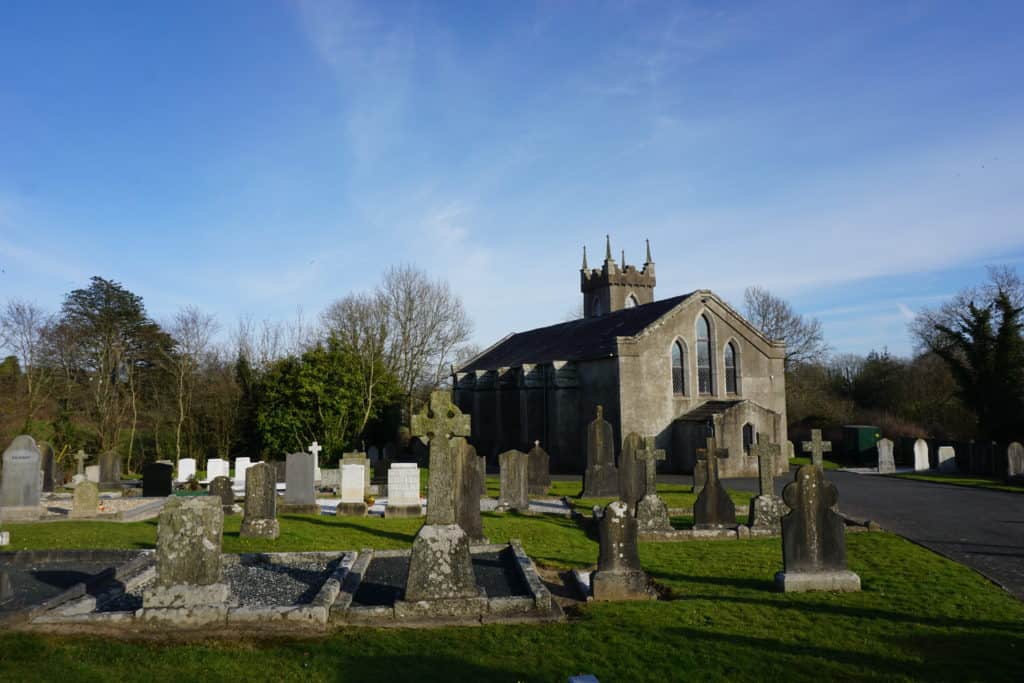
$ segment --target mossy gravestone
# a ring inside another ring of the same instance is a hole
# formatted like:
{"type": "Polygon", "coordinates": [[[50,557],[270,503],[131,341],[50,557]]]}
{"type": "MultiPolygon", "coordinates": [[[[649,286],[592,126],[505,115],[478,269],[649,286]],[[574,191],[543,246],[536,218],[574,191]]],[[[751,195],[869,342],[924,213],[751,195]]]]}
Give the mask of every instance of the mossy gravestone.
{"type": "Polygon", "coordinates": [[[614,431],[611,424],[603,418],[603,406],[599,405],[596,408],[596,418],[588,425],[586,447],[587,465],[584,477],[584,486],[583,497],[588,498],[619,496],[619,485],[614,450],[614,431]]]}
{"type": "Polygon", "coordinates": [[[636,505],[636,516],[640,531],[672,531],[667,505],[657,494],[656,486],[657,462],[666,459],[666,451],[655,448],[655,438],[646,436],[643,448],[638,451],[637,455],[643,463],[645,478],[644,495],[636,505]]]}
{"type": "Polygon", "coordinates": [[[877,472],[881,474],[891,474],[896,472],[894,457],[894,442],[884,437],[877,442],[878,461],[877,462],[877,472]]]}
{"type": "Polygon", "coordinates": [[[276,539],[279,535],[279,522],[277,518],[276,475],[274,467],[264,461],[248,467],[245,472],[245,495],[243,520],[239,536],[276,539]]]}
{"type": "Polygon", "coordinates": [[[551,486],[550,465],[550,456],[541,446],[539,441],[535,441],[534,446],[529,453],[529,463],[528,472],[529,482],[528,487],[530,497],[541,497],[546,496],[551,486]]]}
{"type": "Polygon", "coordinates": [[[644,463],[640,458],[640,452],[643,448],[643,440],[637,433],[631,432],[624,439],[618,468],[619,490],[619,498],[624,501],[632,512],[643,495],[646,484],[645,467],[644,463]]]}
{"type": "Polygon", "coordinates": [[[498,510],[513,510],[521,512],[527,512],[529,508],[528,469],[528,455],[517,450],[510,450],[499,454],[500,476],[500,492],[498,506],[498,510]]]}
{"type": "Polygon", "coordinates": [[[614,501],[606,506],[599,524],[600,547],[597,571],[591,575],[591,590],[595,600],[606,601],[651,599],[655,597],[648,578],[641,566],[638,551],[638,529],[637,522],[624,501],[614,501]]]}
{"type": "Polygon", "coordinates": [[[99,489],[97,484],[89,481],[83,481],[75,486],[73,497],[72,509],[69,516],[72,518],[85,518],[94,517],[98,514],[99,502],[99,489]]]}
{"type": "Polygon", "coordinates": [[[728,494],[720,482],[718,468],[718,455],[721,451],[716,446],[715,438],[707,438],[706,481],[694,505],[694,529],[722,529],[736,526],[735,506],[728,494]]]}
{"type": "Polygon", "coordinates": [[[483,534],[480,500],[484,493],[486,484],[486,467],[485,458],[477,455],[476,449],[463,438],[459,437],[452,440],[453,454],[460,469],[455,498],[456,522],[465,532],[473,544],[487,543],[488,539],[483,534]]]}
{"type": "Polygon", "coordinates": [[[218,476],[213,479],[209,486],[209,495],[216,497],[219,501],[225,514],[229,514],[233,512],[235,495],[232,487],[232,480],[226,476],[218,476]]]}
{"type": "Polygon", "coordinates": [[[819,590],[848,592],[860,590],[860,578],[846,567],[845,525],[842,517],[831,509],[838,503],[838,492],[834,484],[826,480],[822,468],[806,464],[797,471],[794,482],[787,485],[783,492],[783,499],[791,511],[781,520],[784,570],[776,575],[776,586],[787,593],[819,590]]]}
{"type": "Polygon", "coordinates": [[[751,446],[750,453],[757,458],[759,471],[759,495],[751,500],[749,514],[751,528],[768,533],[778,533],[780,529],[780,521],[786,510],[782,499],[774,494],[774,476],[777,466],[777,461],[781,456],[781,446],[760,441],[751,446]]]}

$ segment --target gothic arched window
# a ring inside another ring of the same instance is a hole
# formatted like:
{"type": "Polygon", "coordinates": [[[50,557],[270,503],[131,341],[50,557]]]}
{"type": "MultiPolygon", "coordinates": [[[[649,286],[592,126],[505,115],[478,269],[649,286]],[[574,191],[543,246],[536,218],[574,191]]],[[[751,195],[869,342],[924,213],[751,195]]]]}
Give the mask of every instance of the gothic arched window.
{"type": "Polygon", "coordinates": [[[672,363],[672,386],[674,395],[683,395],[686,393],[685,388],[685,353],[681,343],[677,341],[672,344],[672,353],[671,357],[672,363]]]}
{"type": "Polygon", "coordinates": [[[603,315],[603,311],[601,303],[601,300],[599,296],[594,296],[592,303],[592,316],[599,316],[603,315]]]}
{"type": "Polygon", "coordinates": [[[725,348],[725,360],[726,392],[729,394],[737,394],[737,356],[735,344],[730,341],[725,348]]]}
{"type": "Polygon", "coordinates": [[[626,299],[624,303],[624,308],[629,309],[637,306],[638,302],[634,294],[629,294],[626,299]]]}
{"type": "Polygon", "coordinates": [[[750,454],[750,447],[754,444],[755,438],[755,434],[753,425],[749,423],[745,423],[742,430],[743,449],[745,453],[750,454]]]}
{"type": "Polygon", "coordinates": [[[697,362],[699,393],[703,395],[713,394],[712,356],[710,334],[710,326],[706,316],[702,315],[697,319],[697,362]]]}

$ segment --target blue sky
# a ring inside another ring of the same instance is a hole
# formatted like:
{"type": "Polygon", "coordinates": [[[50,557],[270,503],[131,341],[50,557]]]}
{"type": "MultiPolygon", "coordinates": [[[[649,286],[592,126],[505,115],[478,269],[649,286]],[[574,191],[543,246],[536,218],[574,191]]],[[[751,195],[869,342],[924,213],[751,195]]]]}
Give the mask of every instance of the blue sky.
{"type": "Polygon", "coordinates": [[[738,303],[747,284],[763,285],[824,322],[829,343],[840,352],[911,351],[905,324],[915,311],[983,279],[985,264],[1024,262],[1024,40],[1024,4],[1017,2],[465,2],[5,2],[0,11],[0,300],[17,295],[56,310],[65,294],[95,274],[118,280],[144,298],[151,315],[161,320],[191,303],[232,325],[240,315],[277,319],[316,314],[336,297],[375,284],[386,266],[409,261],[452,282],[476,324],[476,341],[486,345],[508,332],[560,321],[577,305],[581,245],[599,255],[607,232],[632,264],[641,260],[644,237],[652,240],[660,298],[707,287],[738,303]]]}

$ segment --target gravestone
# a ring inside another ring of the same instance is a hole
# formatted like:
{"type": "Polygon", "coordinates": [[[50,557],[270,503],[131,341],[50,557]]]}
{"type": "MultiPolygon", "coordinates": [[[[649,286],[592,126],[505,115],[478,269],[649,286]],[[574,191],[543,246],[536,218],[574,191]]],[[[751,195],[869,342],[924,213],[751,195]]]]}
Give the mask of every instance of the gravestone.
{"type": "Polygon", "coordinates": [[[281,508],[282,513],[303,514],[319,514],[319,507],[316,502],[314,481],[315,471],[315,456],[311,453],[291,453],[286,456],[286,486],[283,504],[281,508]]]}
{"type": "Polygon", "coordinates": [[[159,515],[156,550],[156,577],[154,585],[144,590],[142,618],[147,621],[167,619],[177,621],[184,616],[189,622],[197,625],[213,620],[221,620],[225,617],[230,593],[228,585],[223,582],[221,559],[223,527],[223,512],[218,498],[209,496],[195,497],[171,497],[159,515]]]}
{"type": "Polygon", "coordinates": [[[603,406],[598,405],[596,409],[596,418],[588,425],[586,447],[587,465],[584,477],[584,487],[583,496],[587,498],[617,496],[619,486],[614,449],[614,432],[611,424],[603,418],[603,406]]]}
{"type": "Polygon", "coordinates": [[[251,465],[246,470],[244,513],[240,533],[241,537],[252,537],[276,539],[279,535],[279,522],[277,518],[277,508],[276,481],[274,469],[270,464],[264,462],[251,465]]]}
{"type": "Polygon", "coordinates": [[[591,587],[593,598],[599,601],[642,600],[652,599],[656,597],[650,585],[650,581],[641,566],[638,551],[638,526],[636,518],[630,513],[628,505],[622,501],[613,501],[606,506],[599,524],[599,537],[600,541],[598,567],[591,577],[591,587]]]}
{"type": "Polygon", "coordinates": [[[41,456],[34,439],[27,435],[20,435],[14,439],[3,455],[2,479],[0,477],[0,521],[7,521],[19,519],[34,519],[40,516],[39,506],[41,489],[40,472],[41,456]]]}
{"type": "Polygon", "coordinates": [[[364,469],[364,489],[368,492],[371,485],[371,460],[364,452],[350,452],[343,454],[339,465],[362,465],[364,469]]]}
{"type": "Polygon", "coordinates": [[[211,482],[218,477],[230,477],[230,463],[226,460],[219,458],[212,458],[207,461],[206,477],[207,482],[211,482]]]}
{"type": "Polygon", "coordinates": [[[529,489],[528,485],[529,455],[517,450],[510,450],[499,454],[500,476],[500,492],[498,506],[498,510],[512,510],[524,513],[529,512],[529,489]]]}
{"type": "Polygon", "coordinates": [[[543,497],[547,495],[551,486],[550,465],[550,456],[541,446],[539,440],[534,442],[534,447],[529,451],[528,482],[529,496],[534,497],[543,497]]]}
{"type": "Polygon", "coordinates": [[[942,473],[956,473],[958,470],[955,458],[955,449],[951,446],[940,446],[938,450],[937,458],[938,462],[938,470],[942,473]]]}
{"type": "Polygon", "coordinates": [[[893,441],[887,438],[883,438],[877,442],[878,460],[877,471],[881,474],[891,474],[896,472],[893,450],[894,446],[893,441]]]}
{"type": "Polygon", "coordinates": [[[64,482],[57,481],[57,465],[55,453],[53,448],[48,442],[41,442],[38,446],[40,453],[43,476],[42,492],[52,492],[55,488],[64,482]]]}
{"type": "Polygon", "coordinates": [[[630,514],[634,514],[637,503],[643,497],[646,486],[646,476],[644,464],[639,455],[644,446],[642,438],[636,432],[630,432],[623,441],[618,470],[619,488],[619,499],[625,502],[630,510],[630,514]]]}
{"type": "Polygon", "coordinates": [[[819,467],[823,467],[824,453],[830,453],[832,449],[832,442],[822,441],[822,433],[820,429],[812,429],[812,440],[802,442],[802,447],[803,451],[811,454],[812,464],[819,467]]]}
{"type": "Polygon", "coordinates": [[[83,449],[79,449],[74,458],[76,462],[76,474],[79,475],[85,476],[84,465],[85,460],[89,458],[88,457],[83,449]]]}
{"type": "Polygon", "coordinates": [[[914,455],[914,467],[915,471],[923,471],[930,469],[929,460],[929,451],[927,442],[923,439],[917,439],[914,443],[913,449],[914,455]]]}
{"type": "Polygon", "coordinates": [[[171,495],[173,490],[173,466],[168,463],[161,463],[157,462],[148,464],[143,467],[142,476],[143,497],[166,497],[171,495]]]}
{"type": "Polygon", "coordinates": [[[274,470],[276,484],[286,484],[287,464],[285,461],[276,461],[271,463],[274,470]]]}
{"type": "Polygon", "coordinates": [[[231,514],[234,510],[234,505],[235,497],[232,480],[226,476],[218,476],[211,481],[208,492],[210,496],[217,497],[220,501],[224,514],[231,514]]]}
{"type": "Polygon", "coordinates": [[[121,477],[121,457],[116,451],[107,451],[99,456],[99,470],[100,484],[109,486],[119,484],[121,477]]]}
{"type": "Polygon", "coordinates": [[[787,440],[785,443],[786,451],[786,465],[788,470],[788,465],[789,461],[795,458],[795,446],[791,440],[787,440]]]}
{"type": "Polygon", "coordinates": [[[776,533],[781,531],[781,519],[786,511],[783,500],[774,493],[774,477],[777,470],[777,460],[782,457],[780,445],[759,441],[751,446],[750,453],[757,458],[759,471],[759,495],[751,500],[749,514],[749,522],[752,530],[776,533]]]}
{"type": "Polygon", "coordinates": [[[341,500],[336,509],[336,515],[343,516],[366,516],[367,508],[364,498],[366,489],[365,478],[367,467],[362,464],[342,464],[340,468],[341,476],[341,500]]]}
{"type": "Polygon", "coordinates": [[[1007,468],[1006,475],[1007,479],[1014,479],[1024,476],[1024,446],[1018,442],[1012,442],[1007,449],[1007,468]]]}
{"type": "Polygon", "coordinates": [[[465,437],[471,433],[470,416],[462,414],[458,407],[452,404],[448,392],[436,391],[431,394],[429,405],[412,420],[412,435],[427,440],[429,447],[429,470],[427,520],[415,537],[411,553],[405,597],[405,601],[464,599],[482,597],[474,576],[470,552],[470,537],[457,522],[456,501],[467,464],[459,452],[464,452],[465,437]]]}
{"type": "Polygon", "coordinates": [[[418,466],[414,463],[394,463],[389,469],[387,479],[387,504],[385,510],[385,517],[419,517],[422,513],[422,509],[419,492],[420,478],[418,466]]]}
{"type": "Polygon", "coordinates": [[[181,458],[178,462],[178,469],[175,482],[181,484],[186,483],[196,477],[196,460],[193,458],[181,458]]]}
{"type": "Polygon", "coordinates": [[[776,587],[785,592],[798,592],[818,590],[851,592],[860,590],[860,577],[847,569],[845,547],[845,526],[842,517],[832,510],[838,501],[838,492],[833,483],[826,481],[822,468],[806,465],[797,470],[794,482],[787,485],[783,492],[784,501],[791,511],[782,518],[782,537],[784,569],[775,576],[776,587]]]}
{"type": "Polygon", "coordinates": [[[645,478],[644,494],[636,506],[636,517],[640,531],[672,531],[667,506],[657,494],[656,486],[657,462],[667,459],[664,449],[656,449],[654,437],[645,437],[643,448],[637,452],[638,459],[642,460],[645,478]]]}
{"type": "Polygon", "coordinates": [[[72,518],[85,518],[94,517],[98,514],[99,502],[99,490],[98,485],[92,482],[83,481],[74,489],[72,507],[69,516],[72,518]]]}
{"type": "Polygon", "coordinates": [[[85,467],[85,474],[86,480],[90,481],[94,483],[100,483],[100,465],[89,465],[85,467]]]}
{"type": "Polygon", "coordinates": [[[456,522],[466,533],[472,544],[489,542],[483,535],[480,501],[486,489],[486,462],[484,457],[478,456],[475,448],[462,437],[454,438],[453,451],[455,456],[461,463],[460,485],[456,490],[456,522]]]}
{"type": "Polygon", "coordinates": [[[250,457],[236,457],[234,463],[235,468],[234,473],[234,488],[244,490],[247,480],[246,475],[246,471],[252,464],[250,457]]]}
{"type": "Polygon", "coordinates": [[[699,495],[703,491],[707,477],[707,462],[705,449],[698,449],[693,472],[693,481],[692,492],[699,495]]]}
{"type": "Polygon", "coordinates": [[[319,486],[322,489],[328,489],[336,492],[340,490],[341,486],[341,471],[340,464],[338,468],[326,468],[321,471],[321,478],[319,486]]]}
{"type": "Polygon", "coordinates": [[[719,480],[718,469],[718,459],[720,451],[728,449],[718,449],[714,438],[710,436],[707,440],[706,472],[707,476],[705,484],[694,505],[694,529],[722,529],[736,526],[736,519],[735,506],[719,480]]]}

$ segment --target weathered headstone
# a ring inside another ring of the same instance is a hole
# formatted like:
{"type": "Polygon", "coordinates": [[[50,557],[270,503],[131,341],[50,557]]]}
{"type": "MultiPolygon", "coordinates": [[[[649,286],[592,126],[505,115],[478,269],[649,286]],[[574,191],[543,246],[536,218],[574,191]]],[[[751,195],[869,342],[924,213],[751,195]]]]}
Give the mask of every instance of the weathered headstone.
{"type": "Polygon", "coordinates": [[[27,435],[20,435],[14,439],[3,455],[2,481],[0,479],[0,520],[29,519],[39,518],[40,513],[39,507],[40,499],[40,453],[33,438],[27,435]]]}
{"type": "Polygon", "coordinates": [[[894,447],[894,442],[886,437],[877,441],[878,460],[877,471],[881,474],[891,474],[896,472],[893,449],[894,447]]]}
{"type": "Polygon", "coordinates": [[[588,498],[617,496],[619,486],[614,449],[614,431],[612,425],[603,418],[603,406],[598,405],[596,409],[596,418],[588,425],[586,450],[587,465],[584,477],[584,487],[583,496],[588,498]]]}
{"type": "Polygon", "coordinates": [[[366,489],[365,474],[367,467],[362,464],[342,464],[340,468],[341,474],[341,500],[336,509],[336,515],[343,516],[366,516],[367,508],[364,498],[366,489]]]}
{"type": "Polygon", "coordinates": [[[410,560],[405,599],[411,601],[480,598],[481,592],[477,586],[471,560],[469,536],[457,522],[456,507],[457,492],[461,486],[466,461],[458,456],[462,446],[455,442],[470,434],[470,418],[453,405],[448,392],[436,391],[431,394],[429,405],[420,414],[412,417],[412,435],[428,441],[430,453],[427,519],[414,540],[410,560]]]}
{"type": "Polygon", "coordinates": [[[371,460],[364,452],[351,452],[347,453],[343,453],[339,466],[348,465],[362,465],[364,469],[364,489],[368,492],[371,486],[372,470],[371,460]]]}
{"type": "Polygon", "coordinates": [[[946,473],[956,473],[958,470],[955,457],[955,449],[951,446],[942,446],[938,448],[937,461],[939,472],[946,473]]]}
{"type": "Polygon", "coordinates": [[[629,508],[631,515],[635,512],[636,505],[643,496],[646,485],[646,475],[644,463],[640,458],[639,452],[644,448],[643,440],[638,433],[630,432],[623,441],[618,468],[619,490],[619,499],[625,502],[629,508]]]}
{"type": "Polygon", "coordinates": [[[422,509],[419,492],[420,478],[418,466],[414,463],[393,463],[388,471],[387,484],[387,504],[385,510],[385,517],[419,517],[422,513],[422,509]]]}
{"type": "Polygon", "coordinates": [[[774,476],[777,469],[776,461],[781,457],[781,449],[779,445],[762,441],[751,446],[750,454],[757,458],[759,471],[759,495],[751,500],[749,514],[749,523],[753,530],[776,533],[780,531],[781,518],[786,512],[784,502],[774,492],[774,476]]]}
{"type": "Polygon", "coordinates": [[[1014,479],[1024,476],[1024,446],[1018,442],[1012,442],[1007,449],[1007,468],[1006,475],[1007,479],[1014,479]]]}
{"type": "Polygon", "coordinates": [[[488,542],[483,533],[480,501],[486,489],[486,465],[485,458],[477,455],[476,449],[460,436],[453,439],[452,449],[456,458],[460,463],[460,485],[456,490],[456,521],[466,533],[472,544],[488,542]]]}
{"type": "Polygon", "coordinates": [[[69,515],[72,518],[83,518],[94,517],[98,514],[99,500],[99,489],[97,484],[88,481],[84,481],[75,487],[73,495],[72,508],[69,515]]]}
{"type": "Polygon", "coordinates": [[[336,492],[340,491],[342,479],[342,475],[340,466],[337,468],[324,468],[321,473],[321,478],[319,486],[322,489],[328,489],[336,492]]]}
{"type": "Polygon", "coordinates": [[[914,467],[915,471],[923,471],[930,469],[929,458],[929,450],[927,442],[923,439],[916,439],[913,449],[914,453],[914,467]]]}
{"type": "Polygon", "coordinates": [[[56,482],[57,466],[56,458],[53,446],[46,442],[41,442],[38,446],[40,452],[43,477],[42,491],[47,492],[52,492],[56,486],[63,482],[56,482]]]}
{"type": "Polygon", "coordinates": [[[119,484],[121,477],[121,457],[116,451],[108,451],[99,455],[100,479],[100,484],[109,486],[119,484]]]}
{"type": "Polygon", "coordinates": [[[786,463],[787,469],[789,461],[795,458],[795,446],[791,440],[787,440],[785,443],[786,453],[785,452],[786,459],[786,463]]]}
{"type": "Polygon", "coordinates": [[[85,467],[85,474],[86,480],[90,481],[94,483],[100,483],[100,465],[89,465],[85,467]]]}
{"type": "Polygon", "coordinates": [[[178,468],[175,481],[180,484],[185,483],[196,477],[197,465],[195,458],[181,458],[178,462],[178,468]]]}
{"type": "Polygon", "coordinates": [[[235,495],[232,480],[226,476],[218,476],[212,480],[209,486],[209,495],[216,497],[220,500],[224,514],[231,514],[234,510],[234,505],[235,495]]]}
{"type": "Polygon", "coordinates": [[[500,478],[500,492],[498,506],[498,510],[513,510],[524,513],[529,511],[529,499],[528,476],[529,465],[528,460],[530,456],[517,450],[510,450],[499,454],[500,478]]]}
{"type": "Polygon", "coordinates": [[[817,590],[850,592],[860,590],[860,577],[847,569],[845,547],[845,527],[843,518],[831,509],[838,503],[838,492],[834,484],[826,480],[822,468],[805,465],[798,470],[794,481],[786,486],[782,497],[791,510],[782,520],[782,537],[784,570],[775,576],[776,586],[786,592],[799,592],[817,590]]]}
{"type": "Polygon", "coordinates": [[[287,470],[287,463],[284,461],[275,461],[270,463],[274,470],[275,476],[275,482],[278,484],[286,484],[287,470]]]}
{"type": "Polygon", "coordinates": [[[539,440],[534,442],[534,446],[529,453],[528,481],[529,495],[533,497],[546,497],[551,486],[550,465],[550,458],[548,453],[541,447],[539,440]]]}
{"type": "Polygon", "coordinates": [[[718,459],[720,450],[726,449],[718,449],[714,437],[707,438],[706,461],[707,478],[705,484],[694,505],[694,529],[719,529],[736,526],[735,505],[721,484],[718,472],[718,459]]]}
{"type": "Polygon", "coordinates": [[[142,474],[143,497],[166,497],[172,494],[173,486],[173,465],[166,463],[149,463],[143,467],[142,474]]]}
{"type": "Polygon", "coordinates": [[[832,449],[832,442],[822,441],[822,433],[820,429],[812,429],[812,440],[802,442],[802,450],[811,454],[812,464],[819,467],[823,467],[824,453],[830,453],[832,449]]]}
{"type": "Polygon", "coordinates": [[[642,600],[653,599],[655,595],[651,588],[649,580],[641,566],[638,551],[638,523],[624,501],[613,501],[606,506],[599,524],[599,536],[600,542],[598,568],[591,576],[591,588],[594,599],[599,601],[642,600]]]}
{"type": "Polygon", "coordinates": [[[319,514],[319,507],[316,502],[314,481],[315,471],[315,456],[311,453],[292,453],[287,455],[286,460],[287,479],[283,505],[281,507],[281,512],[296,514],[319,514]]]}
{"type": "Polygon", "coordinates": [[[667,459],[665,450],[656,448],[654,437],[645,437],[643,448],[637,452],[638,458],[642,461],[645,474],[644,494],[636,506],[636,517],[640,531],[672,531],[667,505],[657,494],[656,486],[657,468],[657,462],[667,459]]]}
{"type": "Polygon", "coordinates": [[[196,625],[222,620],[226,615],[230,591],[222,576],[221,554],[223,527],[223,512],[218,498],[206,497],[171,497],[159,515],[156,557],[156,584],[143,592],[142,620],[171,620],[196,625]]]}
{"type": "Polygon", "coordinates": [[[244,514],[240,532],[241,537],[255,537],[275,539],[279,536],[279,522],[277,518],[277,499],[274,467],[262,461],[246,468],[244,514]]]}

